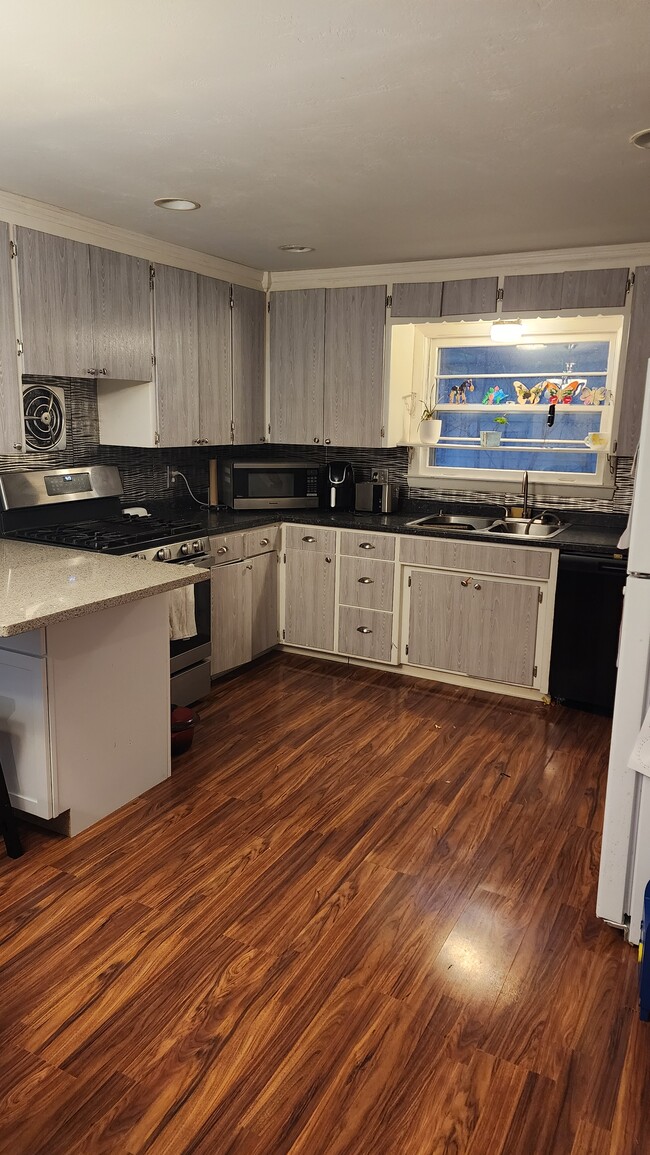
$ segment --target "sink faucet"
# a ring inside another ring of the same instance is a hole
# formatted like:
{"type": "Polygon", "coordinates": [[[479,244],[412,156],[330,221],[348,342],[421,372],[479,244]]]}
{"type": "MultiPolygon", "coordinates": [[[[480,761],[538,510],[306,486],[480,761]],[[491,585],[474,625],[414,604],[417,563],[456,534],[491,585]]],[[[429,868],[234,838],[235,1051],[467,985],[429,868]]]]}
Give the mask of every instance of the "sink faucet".
{"type": "Polygon", "coordinates": [[[529,478],[528,471],[524,471],[523,475],[522,510],[522,515],[525,519],[530,517],[529,500],[529,478]]]}

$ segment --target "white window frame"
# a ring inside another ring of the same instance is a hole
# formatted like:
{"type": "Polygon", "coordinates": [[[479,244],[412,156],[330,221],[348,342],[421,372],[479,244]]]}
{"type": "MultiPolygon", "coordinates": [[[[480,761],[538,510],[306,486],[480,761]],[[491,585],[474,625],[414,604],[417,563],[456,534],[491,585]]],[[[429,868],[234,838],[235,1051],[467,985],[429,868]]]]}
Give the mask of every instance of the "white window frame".
{"type": "MultiPolygon", "coordinates": [[[[571,317],[553,315],[523,320],[524,338],[544,340],[545,344],[592,340],[609,341],[610,347],[606,380],[607,404],[600,408],[602,430],[608,438],[607,448],[597,452],[597,470],[592,474],[529,470],[529,476],[538,493],[543,488],[554,495],[566,491],[575,494],[579,490],[588,492],[612,490],[613,464],[611,456],[611,443],[617,391],[622,368],[621,352],[625,318],[619,310],[571,317]]],[[[486,345],[492,322],[428,322],[416,325],[428,339],[421,380],[414,383],[416,413],[411,422],[409,484],[444,489],[503,490],[504,485],[520,485],[521,470],[467,468],[444,466],[430,466],[428,459],[431,446],[421,445],[416,438],[421,405],[430,392],[430,383],[437,367],[438,350],[442,347],[461,345],[486,345]]]]}

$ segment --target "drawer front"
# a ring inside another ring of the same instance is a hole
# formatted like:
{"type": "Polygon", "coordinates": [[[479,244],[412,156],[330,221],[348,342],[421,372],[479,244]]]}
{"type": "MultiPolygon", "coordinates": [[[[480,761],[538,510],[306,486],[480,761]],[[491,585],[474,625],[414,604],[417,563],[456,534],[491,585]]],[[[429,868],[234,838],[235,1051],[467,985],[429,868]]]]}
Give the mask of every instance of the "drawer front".
{"type": "Polygon", "coordinates": [[[400,561],[405,564],[465,571],[468,576],[477,573],[529,578],[539,580],[547,580],[550,574],[551,553],[549,549],[533,549],[526,547],[512,547],[498,544],[409,537],[402,537],[400,544],[400,561]]]}
{"type": "Polygon", "coordinates": [[[210,537],[210,548],[216,565],[224,563],[231,562],[244,557],[244,536],[241,532],[210,537]]]}
{"type": "Polygon", "coordinates": [[[315,526],[304,526],[288,525],[286,529],[286,548],[305,550],[333,555],[336,549],[336,530],[315,526]]]}
{"type": "Polygon", "coordinates": [[[341,653],[387,663],[391,662],[393,617],[391,613],[345,606],[339,606],[339,617],[338,650],[341,653]]]}
{"type": "Polygon", "coordinates": [[[248,558],[265,553],[274,551],[279,548],[280,540],[280,527],[276,525],[257,528],[244,533],[244,556],[248,558]]]}
{"type": "Polygon", "coordinates": [[[341,554],[355,556],[364,556],[379,560],[393,560],[395,556],[395,536],[388,534],[371,534],[353,531],[341,531],[341,554]]]}
{"type": "Polygon", "coordinates": [[[379,561],[347,556],[342,556],[340,564],[339,602],[343,605],[391,612],[393,607],[393,597],[395,565],[390,561],[379,561]]]}

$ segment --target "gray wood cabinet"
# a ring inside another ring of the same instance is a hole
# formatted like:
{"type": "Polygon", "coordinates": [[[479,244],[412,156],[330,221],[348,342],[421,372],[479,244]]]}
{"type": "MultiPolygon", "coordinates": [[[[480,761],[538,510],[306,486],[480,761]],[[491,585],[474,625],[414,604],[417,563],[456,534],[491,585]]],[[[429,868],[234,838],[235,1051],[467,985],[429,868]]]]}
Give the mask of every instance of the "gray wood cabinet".
{"type": "Polygon", "coordinates": [[[338,652],[365,659],[386,663],[391,663],[393,617],[391,613],[340,605],[339,613],[338,652]]]}
{"type": "Polygon", "coordinates": [[[252,564],[251,609],[250,631],[251,635],[251,655],[255,657],[276,645],[278,640],[278,556],[275,551],[254,556],[249,564],[252,564]]]}
{"type": "Polygon", "coordinates": [[[271,440],[276,443],[319,443],[323,438],[325,310],[326,293],[324,289],[273,292],[270,297],[270,410],[271,440]]]}
{"type": "Polygon", "coordinates": [[[264,384],[265,310],[265,293],[233,284],[232,340],[233,419],[234,425],[234,440],[236,444],[249,444],[266,440],[264,384]]]}
{"type": "Polygon", "coordinates": [[[234,563],[214,566],[211,571],[212,641],[211,674],[216,676],[251,661],[252,655],[252,643],[251,626],[253,585],[252,580],[252,562],[243,560],[234,563]]]}
{"type": "Polygon", "coordinates": [[[458,673],[466,673],[469,623],[467,614],[468,600],[464,597],[468,590],[460,585],[461,575],[442,572],[412,570],[410,576],[408,623],[408,664],[458,673]]]}
{"type": "Polygon", "coordinates": [[[444,282],[442,292],[441,316],[464,316],[484,314],[491,314],[496,311],[498,282],[498,277],[487,277],[444,282]]]}
{"type": "Polygon", "coordinates": [[[233,419],[233,401],[230,284],[213,278],[197,276],[197,309],[199,404],[199,436],[202,442],[213,445],[225,444],[231,441],[231,423],[233,419]]]}
{"type": "Polygon", "coordinates": [[[333,556],[322,552],[287,548],[286,553],[284,603],[285,607],[284,628],[284,640],[287,644],[331,652],[334,648],[335,588],[335,565],[333,556]]]}
{"type": "Polygon", "coordinates": [[[23,359],[22,370],[24,374],[78,377],[93,376],[95,367],[93,339],[89,251],[88,245],[25,228],[17,228],[16,235],[20,306],[20,333],[23,343],[23,359]]]}
{"type": "Polygon", "coordinates": [[[503,312],[521,312],[544,311],[562,308],[562,290],[563,276],[562,272],[552,273],[509,276],[504,277],[503,312]]]}
{"type": "Polygon", "coordinates": [[[197,275],[192,272],[156,264],[154,300],[156,376],[158,400],[159,445],[172,447],[196,444],[199,439],[199,394],[197,320],[197,275]]]}
{"type": "Polygon", "coordinates": [[[391,612],[393,607],[393,598],[395,571],[395,564],[391,561],[374,561],[359,557],[341,556],[340,561],[339,588],[339,603],[344,605],[391,612]]]}
{"type": "Polygon", "coordinates": [[[150,266],[147,260],[92,246],[89,250],[93,345],[94,350],[92,364],[99,374],[114,380],[150,381],[153,375],[152,359],[153,349],[150,279],[150,266]]]}
{"type": "Polygon", "coordinates": [[[503,311],[508,312],[541,312],[549,310],[608,307],[624,307],[628,276],[627,268],[596,270],[581,270],[540,274],[509,276],[504,277],[503,311]]]}
{"type": "Polygon", "coordinates": [[[5,454],[20,452],[24,446],[24,433],[21,384],[18,367],[11,276],[11,267],[9,229],[5,223],[0,223],[0,425],[0,453],[5,454]]]}
{"type": "Polygon", "coordinates": [[[392,289],[392,296],[391,317],[396,318],[415,318],[430,319],[440,317],[441,311],[443,282],[427,282],[425,283],[394,283],[392,289]]]}
{"type": "Polygon", "coordinates": [[[639,441],[647,372],[650,355],[650,266],[636,267],[631,310],[630,325],[623,383],[622,398],[617,439],[617,454],[633,456],[639,441]]]}
{"type": "Polygon", "coordinates": [[[327,290],[325,335],[324,416],[324,441],[333,445],[380,447],[382,443],[383,411],[383,361],[385,314],[385,286],[362,286],[327,290]]]}

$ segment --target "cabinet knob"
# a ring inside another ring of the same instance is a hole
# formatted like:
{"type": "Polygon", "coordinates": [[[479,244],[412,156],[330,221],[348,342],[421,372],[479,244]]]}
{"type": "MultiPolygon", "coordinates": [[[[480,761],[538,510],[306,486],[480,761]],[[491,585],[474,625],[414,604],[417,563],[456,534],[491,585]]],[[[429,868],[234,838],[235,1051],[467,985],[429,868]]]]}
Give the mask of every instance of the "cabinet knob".
{"type": "Polygon", "coordinates": [[[245,566],[246,570],[252,570],[253,568],[253,566],[249,564],[245,566]]]}
{"type": "Polygon", "coordinates": [[[359,626],[356,631],[364,635],[368,635],[372,633],[372,629],[369,628],[365,626],[359,626]]]}
{"type": "Polygon", "coordinates": [[[314,443],[318,444],[320,440],[318,437],[314,437],[313,440],[314,443]]]}
{"type": "Polygon", "coordinates": [[[316,539],[312,536],[305,536],[301,539],[306,543],[315,543],[316,539]]]}
{"type": "Polygon", "coordinates": [[[268,538],[264,538],[260,540],[260,546],[265,546],[269,544],[269,540],[268,538]]]}
{"type": "Polygon", "coordinates": [[[358,582],[359,584],[363,584],[365,585],[370,584],[374,584],[374,580],[368,577],[359,577],[358,582]]]}
{"type": "Polygon", "coordinates": [[[331,563],[332,559],[330,556],[326,556],[325,559],[326,563],[331,563]]]}
{"type": "Polygon", "coordinates": [[[476,583],[474,586],[474,588],[475,590],[480,591],[481,589],[482,588],[480,583],[476,583]]]}
{"type": "Polygon", "coordinates": [[[217,549],[217,554],[222,555],[228,552],[228,547],[224,545],[217,549]]]}
{"type": "Polygon", "coordinates": [[[95,368],[90,368],[86,370],[87,374],[91,376],[97,376],[99,371],[95,368]]]}
{"type": "Polygon", "coordinates": [[[98,370],[98,374],[100,375],[107,376],[108,372],[107,368],[102,368],[98,370]]]}
{"type": "Polygon", "coordinates": [[[13,446],[14,450],[21,452],[22,452],[23,448],[22,444],[20,443],[14,443],[13,446]]]}
{"type": "Polygon", "coordinates": [[[462,579],[460,584],[465,588],[469,586],[471,582],[471,577],[467,577],[466,579],[462,579]]]}
{"type": "Polygon", "coordinates": [[[331,444],[331,439],[329,438],[325,438],[323,442],[327,445],[331,444]]]}
{"type": "Polygon", "coordinates": [[[371,543],[367,542],[363,542],[359,544],[359,548],[366,550],[370,550],[375,549],[375,546],[371,543]]]}

